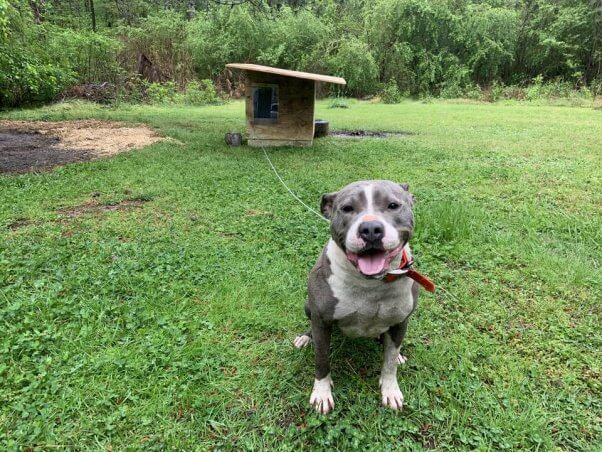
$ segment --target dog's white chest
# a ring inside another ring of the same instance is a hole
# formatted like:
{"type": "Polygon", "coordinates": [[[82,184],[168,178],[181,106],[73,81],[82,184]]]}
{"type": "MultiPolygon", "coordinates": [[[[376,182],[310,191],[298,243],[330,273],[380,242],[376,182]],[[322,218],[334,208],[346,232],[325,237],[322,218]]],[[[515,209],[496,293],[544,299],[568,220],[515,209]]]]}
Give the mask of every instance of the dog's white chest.
{"type": "Polygon", "coordinates": [[[327,282],[338,301],[335,307],[334,317],[343,333],[353,337],[377,337],[386,331],[392,326],[405,320],[413,310],[413,299],[411,291],[412,281],[404,278],[388,284],[377,280],[366,279],[349,270],[343,262],[337,262],[332,259],[339,260],[334,256],[330,256],[332,267],[332,273],[327,282]],[[344,265],[336,265],[340,263],[344,265]]]}
{"type": "Polygon", "coordinates": [[[343,333],[353,337],[377,337],[386,331],[392,326],[405,320],[412,311],[413,304],[410,286],[403,281],[388,284],[372,281],[372,287],[347,286],[344,281],[332,277],[328,279],[334,294],[338,301],[335,307],[334,317],[343,333]]]}

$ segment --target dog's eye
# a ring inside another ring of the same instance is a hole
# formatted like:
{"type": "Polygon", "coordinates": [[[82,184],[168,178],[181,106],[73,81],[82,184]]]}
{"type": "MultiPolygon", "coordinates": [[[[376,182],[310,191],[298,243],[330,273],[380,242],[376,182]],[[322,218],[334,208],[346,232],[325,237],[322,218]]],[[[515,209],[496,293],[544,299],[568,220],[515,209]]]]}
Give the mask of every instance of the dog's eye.
{"type": "Polygon", "coordinates": [[[346,213],[354,212],[352,211],[354,210],[352,205],[346,205],[342,207],[342,211],[346,213]]]}
{"type": "Polygon", "coordinates": [[[388,209],[393,210],[395,210],[399,208],[400,206],[399,204],[395,202],[392,202],[388,204],[388,209]]]}

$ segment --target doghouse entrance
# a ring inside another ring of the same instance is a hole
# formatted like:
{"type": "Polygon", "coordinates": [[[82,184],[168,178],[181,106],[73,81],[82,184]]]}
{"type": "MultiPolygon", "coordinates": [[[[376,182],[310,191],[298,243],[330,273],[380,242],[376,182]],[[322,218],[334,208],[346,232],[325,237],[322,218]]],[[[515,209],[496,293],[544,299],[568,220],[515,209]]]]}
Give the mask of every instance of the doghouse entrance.
{"type": "Polygon", "coordinates": [[[263,122],[276,122],[278,119],[278,85],[261,85],[253,87],[253,115],[254,121],[263,122]]]}

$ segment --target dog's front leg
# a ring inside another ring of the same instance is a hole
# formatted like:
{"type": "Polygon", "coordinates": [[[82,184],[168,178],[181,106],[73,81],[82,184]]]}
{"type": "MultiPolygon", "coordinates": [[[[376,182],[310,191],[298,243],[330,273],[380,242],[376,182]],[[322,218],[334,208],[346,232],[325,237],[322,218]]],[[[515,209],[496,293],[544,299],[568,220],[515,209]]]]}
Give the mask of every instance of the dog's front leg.
{"type": "Polygon", "coordinates": [[[383,336],[384,352],[383,365],[379,382],[381,387],[382,400],[382,404],[395,410],[401,410],[403,403],[403,395],[399,387],[397,379],[397,367],[399,363],[398,359],[401,342],[407,326],[406,322],[391,327],[383,336]]]}
{"type": "Polygon", "coordinates": [[[314,315],[311,320],[312,332],[315,354],[315,379],[313,389],[310,398],[310,404],[320,413],[325,414],[334,409],[334,401],[331,388],[333,385],[330,373],[330,344],[332,328],[331,324],[326,323],[314,315]]]}

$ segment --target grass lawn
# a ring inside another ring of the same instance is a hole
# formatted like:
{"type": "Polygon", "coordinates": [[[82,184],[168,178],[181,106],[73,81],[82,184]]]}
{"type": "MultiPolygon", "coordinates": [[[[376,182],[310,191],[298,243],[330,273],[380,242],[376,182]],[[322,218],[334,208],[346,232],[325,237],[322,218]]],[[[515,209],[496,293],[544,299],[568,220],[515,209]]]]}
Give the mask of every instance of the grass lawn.
{"type": "Polygon", "coordinates": [[[259,149],[226,147],[223,133],[245,127],[242,102],[213,107],[134,107],[104,108],[80,103],[4,113],[1,118],[54,120],[92,118],[144,122],[183,143],[165,142],[96,162],[70,165],[42,174],[0,176],[0,445],[91,448],[218,448],[341,449],[457,448],[600,449],[601,369],[600,305],[602,298],[602,111],[568,107],[404,102],[398,105],[351,104],[349,109],[329,109],[321,102],[316,116],[330,120],[332,129],[403,130],[413,135],[383,140],[319,139],[311,149],[278,148],[268,152],[284,179],[310,205],[318,205],[320,195],[358,179],[377,178],[408,182],[417,199],[417,231],[412,243],[419,267],[442,288],[434,295],[424,292],[403,348],[410,361],[400,368],[399,379],[406,403],[401,414],[381,408],[378,381],[382,353],[374,341],[335,336],[333,346],[334,414],[316,416],[307,404],[313,379],[313,350],[295,351],[291,340],[309,324],[303,312],[307,275],[328,236],[327,225],[294,201],[278,182],[259,149]],[[143,206],[71,216],[59,211],[93,201],[105,204],[138,199],[143,206]]]}

